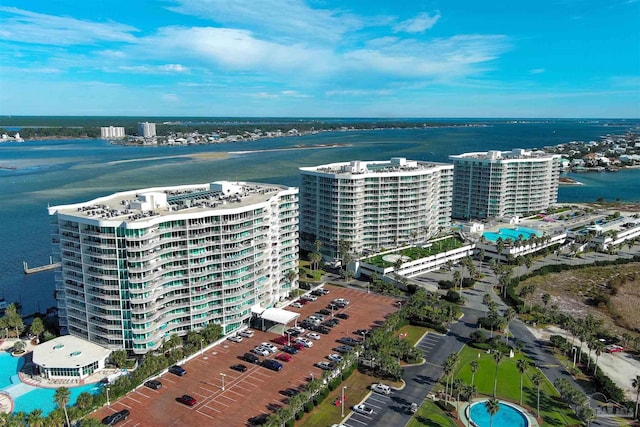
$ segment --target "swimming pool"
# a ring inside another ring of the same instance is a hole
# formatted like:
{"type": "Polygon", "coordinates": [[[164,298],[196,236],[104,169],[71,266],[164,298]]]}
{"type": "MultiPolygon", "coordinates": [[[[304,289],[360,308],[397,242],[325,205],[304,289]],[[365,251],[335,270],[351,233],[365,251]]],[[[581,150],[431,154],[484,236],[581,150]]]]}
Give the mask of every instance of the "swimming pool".
{"type": "Polygon", "coordinates": [[[524,227],[517,227],[513,228],[499,228],[498,232],[484,232],[483,237],[488,241],[496,242],[498,238],[502,238],[503,240],[510,239],[516,242],[521,234],[523,239],[523,240],[527,240],[533,235],[540,237],[543,235],[543,232],[537,230],[531,229],[524,227]]]}
{"type": "MultiPolygon", "coordinates": [[[[19,380],[18,373],[24,363],[24,357],[13,357],[10,353],[4,352],[0,352],[0,389],[10,395],[14,402],[13,412],[30,412],[35,409],[39,409],[43,411],[43,415],[48,415],[56,406],[53,399],[56,389],[54,388],[42,388],[36,387],[23,383],[19,380]]],[[[89,392],[93,394],[100,394],[102,385],[98,384],[91,384],[75,387],[68,387],[70,391],[70,405],[75,404],[78,395],[84,392],[89,392]]]]}
{"type": "Polygon", "coordinates": [[[499,401],[499,411],[494,415],[492,421],[485,405],[486,400],[472,404],[469,410],[469,417],[477,427],[488,427],[491,425],[494,427],[529,427],[529,422],[525,414],[519,409],[505,402],[499,401]]]}

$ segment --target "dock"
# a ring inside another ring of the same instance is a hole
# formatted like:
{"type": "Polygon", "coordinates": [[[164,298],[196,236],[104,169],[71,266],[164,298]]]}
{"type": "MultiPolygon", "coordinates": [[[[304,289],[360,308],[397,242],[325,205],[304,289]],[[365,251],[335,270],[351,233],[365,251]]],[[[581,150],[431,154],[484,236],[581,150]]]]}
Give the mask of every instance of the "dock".
{"type": "Polygon", "coordinates": [[[27,261],[23,261],[23,269],[25,274],[32,274],[50,270],[52,270],[62,265],[61,264],[60,262],[54,263],[50,257],[50,263],[45,265],[29,268],[27,261]]]}

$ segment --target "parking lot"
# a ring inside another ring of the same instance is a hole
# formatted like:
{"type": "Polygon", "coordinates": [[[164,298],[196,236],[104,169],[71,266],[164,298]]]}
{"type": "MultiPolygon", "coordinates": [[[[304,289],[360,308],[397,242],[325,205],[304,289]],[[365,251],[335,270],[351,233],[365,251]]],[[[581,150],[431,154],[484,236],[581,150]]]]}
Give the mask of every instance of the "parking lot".
{"type": "MultiPolygon", "coordinates": [[[[281,362],[285,368],[277,372],[241,360],[242,355],[263,342],[268,342],[277,337],[275,333],[256,331],[253,337],[244,339],[239,343],[228,341],[207,350],[184,365],[188,373],[182,377],[168,373],[159,378],[163,385],[158,391],[143,386],[91,415],[99,419],[122,409],[129,409],[131,413],[128,419],[117,425],[130,427],[197,426],[245,426],[249,418],[256,415],[270,413],[272,409],[284,404],[286,397],[279,392],[289,388],[299,388],[312,377],[319,378],[323,372],[313,364],[323,361],[340,345],[336,340],[347,336],[357,338],[353,333],[356,329],[371,328],[376,320],[382,320],[388,314],[397,310],[394,298],[367,293],[359,290],[326,285],[330,293],[306,304],[301,308],[286,308],[301,314],[300,321],[325,307],[335,298],[346,298],[351,303],[343,309],[334,310],[333,314],[344,313],[349,315],[349,319],[342,319],[328,334],[313,342],[313,347],[302,349],[287,362],[281,362]],[[195,406],[187,406],[175,400],[185,393],[197,399],[195,406]],[[248,369],[243,373],[232,370],[230,366],[239,363],[246,365],[248,369]]],[[[272,359],[282,352],[278,351],[265,358],[272,359]]]]}

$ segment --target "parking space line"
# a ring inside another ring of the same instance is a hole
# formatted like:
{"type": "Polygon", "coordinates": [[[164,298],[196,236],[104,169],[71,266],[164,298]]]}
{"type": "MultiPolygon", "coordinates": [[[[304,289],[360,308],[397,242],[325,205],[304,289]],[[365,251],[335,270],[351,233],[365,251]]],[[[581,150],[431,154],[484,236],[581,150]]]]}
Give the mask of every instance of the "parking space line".
{"type": "MultiPolygon", "coordinates": [[[[364,425],[367,425],[367,423],[359,420],[353,417],[351,417],[350,420],[352,420],[364,425]]],[[[360,415],[359,413],[358,415],[360,415]]]]}
{"type": "Polygon", "coordinates": [[[140,401],[135,399],[131,396],[125,396],[129,399],[130,399],[139,404],[141,403],[140,401]]]}
{"type": "MultiPolygon", "coordinates": [[[[203,412],[202,408],[199,408],[197,412],[208,417],[212,419],[214,419],[216,418],[212,416],[204,412],[203,412]]],[[[207,405],[205,405],[204,408],[219,413],[223,413],[215,408],[211,407],[210,407],[207,405]]]]}

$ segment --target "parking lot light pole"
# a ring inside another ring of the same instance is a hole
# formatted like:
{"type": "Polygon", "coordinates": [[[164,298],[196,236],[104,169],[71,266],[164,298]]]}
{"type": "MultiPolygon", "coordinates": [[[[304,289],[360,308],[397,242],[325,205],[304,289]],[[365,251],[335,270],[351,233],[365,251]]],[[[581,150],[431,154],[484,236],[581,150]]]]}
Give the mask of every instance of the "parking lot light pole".
{"type": "Polygon", "coordinates": [[[203,341],[205,341],[201,339],[201,349],[200,353],[202,356],[203,350],[203,341]]]}
{"type": "Polygon", "coordinates": [[[577,348],[576,347],[572,347],[573,359],[573,367],[574,369],[576,364],[576,360],[577,348]]]}
{"type": "Polygon", "coordinates": [[[225,391],[225,385],[224,380],[226,375],[224,373],[220,373],[222,382],[222,388],[221,386],[222,391],[225,391]]]}
{"type": "Polygon", "coordinates": [[[289,331],[288,333],[287,331],[287,339],[288,337],[287,345],[290,346],[291,346],[290,335],[289,331]]]}
{"type": "Polygon", "coordinates": [[[105,390],[106,390],[107,406],[110,406],[109,393],[109,387],[106,387],[105,390]]]}
{"type": "Polygon", "coordinates": [[[341,416],[344,417],[344,395],[345,389],[348,387],[344,386],[343,385],[341,392],[341,416]]]}

